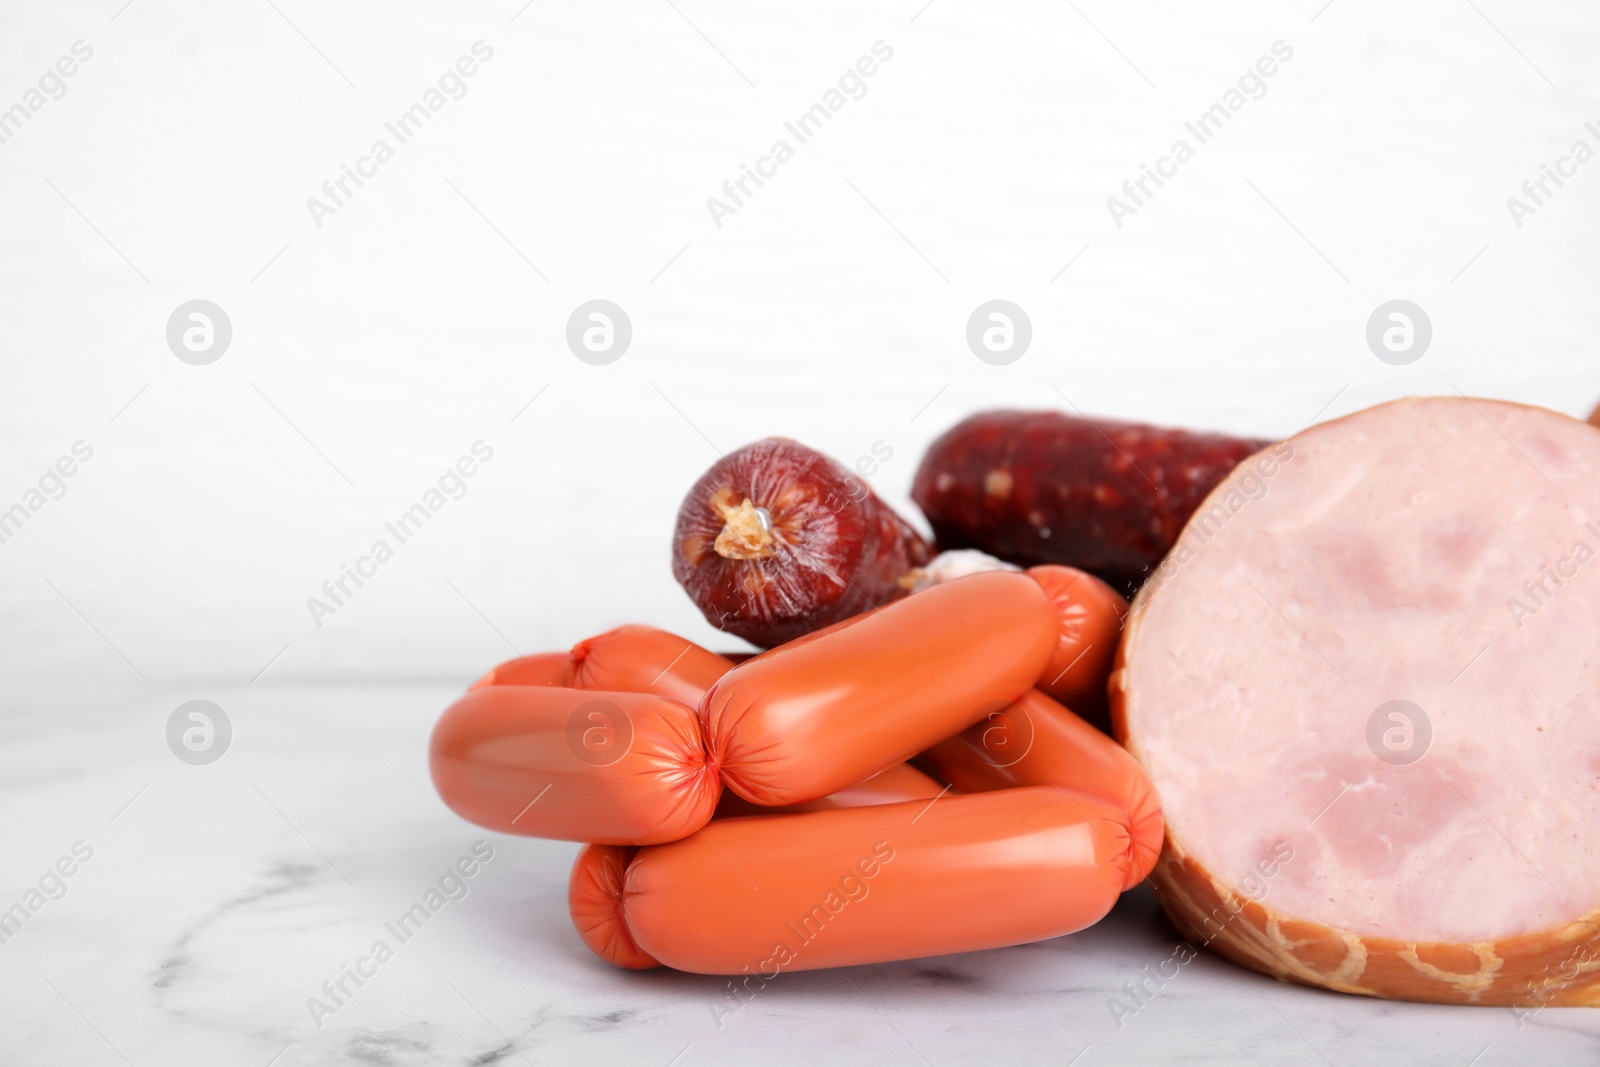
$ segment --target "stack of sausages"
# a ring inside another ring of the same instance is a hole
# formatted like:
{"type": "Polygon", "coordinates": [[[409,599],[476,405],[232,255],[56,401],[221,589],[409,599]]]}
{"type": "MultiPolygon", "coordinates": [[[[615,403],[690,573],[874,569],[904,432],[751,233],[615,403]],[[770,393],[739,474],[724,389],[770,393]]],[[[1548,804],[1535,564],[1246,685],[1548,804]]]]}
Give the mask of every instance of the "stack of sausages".
{"type": "Polygon", "coordinates": [[[1452,397],[1401,400],[1320,425],[1279,443],[1034,412],[981,412],[945,433],[923,456],[912,489],[937,545],[879,500],[854,472],[790,439],[769,437],[722,457],[687,493],[672,538],[673,575],[712,625],[768,651],[725,658],[651,627],[625,626],[562,653],[523,657],[495,668],[444,714],[433,737],[432,771],[441,796],[461,815],[493,830],[587,842],[573,869],[568,904],[583,942],[614,965],[772,978],[783,972],[1007,946],[1069,933],[1093,923],[1145,875],[1185,937],[1277,978],[1381,997],[1524,1006],[1597,1003],[1595,859],[1580,846],[1595,811],[1595,602],[1565,589],[1596,554],[1600,437],[1560,414],[1503,402],[1452,397]],[[1482,657],[1480,690],[1440,695],[1482,657]],[[1152,777],[1183,824],[1167,835],[1152,777]],[[1436,738],[1425,708],[1449,708],[1436,738]]]}
{"type": "Polygon", "coordinates": [[[597,955],[623,968],[661,966],[706,974],[777,973],[1008,946],[1067,934],[1094,923],[1153,867],[1163,838],[1163,818],[1147,777],[1128,752],[1038,687],[1103,692],[1109,658],[1085,655],[1086,648],[1113,646],[1125,604],[1094,578],[1061,566],[973,574],[947,581],[793,639],[740,663],[648,626],[624,626],[561,652],[522,657],[491,670],[442,715],[431,742],[431,771],[440,796],[462,817],[494,831],[585,842],[573,869],[568,901],[578,934],[597,955]]]}

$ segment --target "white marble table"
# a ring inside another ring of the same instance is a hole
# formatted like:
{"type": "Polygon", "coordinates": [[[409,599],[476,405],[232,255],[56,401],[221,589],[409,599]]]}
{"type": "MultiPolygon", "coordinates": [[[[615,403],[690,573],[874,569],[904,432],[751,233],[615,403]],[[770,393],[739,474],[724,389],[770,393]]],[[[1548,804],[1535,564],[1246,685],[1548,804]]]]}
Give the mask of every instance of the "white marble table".
{"type": "Polygon", "coordinates": [[[1177,935],[1141,893],[1084,934],[1026,948],[780,979],[730,1018],[721,979],[615,970],[590,957],[569,926],[563,896],[573,845],[491,837],[496,856],[319,1027],[308,1006],[481,838],[434,797],[423,758],[430,723],[476,667],[637,620],[715,641],[665,570],[671,521],[684,491],[720,450],[782,432],[847,461],[893,446],[872,485],[906,515],[916,460],[933,437],[972,410],[1042,406],[1272,437],[1406,393],[1487,394],[1585,412],[1595,400],[1597,164],[1530,219],[1509,219],[1505,201],[1600,115],[1600,21],[1580,0],[1517,4],[970,4],[891,0],[755,5],[719,0],[591,4],[62,0],[0,6],[0,110],[10,107],[79,39],[96,54],[0,151],[1,511],[81,438],[96,456],[0,553],[0,910],[53,891],[0,946],[0,1065],[667,1063],[1437,1064],[1443,1066],[1600,1063],[1600,1011],[1548,1010],[1520,1028],[1510,1012],[1384,1004],[1280,985],[1203,955],[1158,989],[1144,974],[1172,956],[1177,935]],[[1106,202],[1280,38],[1297,57],[1137,218],[1113,221],[1106,202]],[[734,219],[713,220],[705,203],[880,38],[897,58],[734,219]],[[335,219],[309,216],[306,202],[480,38],[496,57],[335,219]],[[480,438],[497,449],[493,463],[331,621],[305,606],[480,438]],[[1407,367],[1376,360],[1363,331],[1375,306],[1400,296],[1426,305],[1435,350],[1407,367]],[[574,357],[563,332],[575,307],[598,296],[623,305],[636,334],[626,358],[602,368],[574,357]],[[1003,296],[1033,316],[1032,350],[1007,368],[975,359],[963,330],[973,307],[1003,296]],[[226,708],[236,733],[224,759],[200,768],[174,758],[164,733],[175,706],[199,697],[226,708]],[[232,316],[231,348],[208,367],[179,360],[164,331],[175,308],[201,297],[232,316]],[[1154,995],[1118,1028],[1109,1003],[1142,979],[1154,995]]]}
{"type": "Polygon", "coordinates": [[[0,1064],[366,1064],[633,1063],[656,1065],[773,1062],[871,1064],[1039,1063],[1436,1065],[1591,1064],[1600,1059],[1600,1011],[1551,1008],[1520,1025],[1511,1012],[1375,1002],[1278,984],[1204,954],[1159,985],[1151,978],[1179,941],[1146,892],[1134,892],[1101,924],[1073,937],[1007,950],[780,978],[738,1010],[723,979],[666,972],[622,973],[588,955],[565,917],[565,881],[575,846],[481,834],[449,813],[433,794],[424,763],[428,729],[456,685],[276,687],[264,680],[256,687],[196,691],[75,686],[9,703],[0,719],[0,840],[4,840],[0,907],[9,907],[79,840],[93,853],[0,949],[0,1064]],[[224,707],[235,731],[228,753],[212,766],[187,766],[167,749],[165,723],[176,705],[201,696],[224,707]],[[403,942],[387,927],[431,889],[446,868],[486,837],[495,854],[421,929],[403,942]],[[393,950],[333,1012],[314,1021],[307,1002],[354,965],[382,938],[393,950]],[[1131,981],[1151,993],[1118,1027],[1110,1005],[1131,981]]]}

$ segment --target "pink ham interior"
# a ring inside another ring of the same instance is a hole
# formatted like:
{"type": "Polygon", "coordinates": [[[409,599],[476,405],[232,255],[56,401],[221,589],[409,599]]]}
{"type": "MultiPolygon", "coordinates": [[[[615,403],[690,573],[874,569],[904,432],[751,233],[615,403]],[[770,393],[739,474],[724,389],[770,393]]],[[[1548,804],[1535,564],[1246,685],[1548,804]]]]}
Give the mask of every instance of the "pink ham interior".
{"type": "Polygon", "coordinates": [[[1172,840],[1229,888],[1278,914],[1363,934],[1421,941],[1468,942],[1523,934],[1578,919],[1600,908],[1600,525],[1600,431],[1549,411],[1492,401],[1438,398],[1395,402],[1313,428],[1238,468],[1191,524],[1135,611],[1138,620],[1125,651],[1125,735],[1154,780],[1172,840]],[[1432,739],[1418,759],[1422,724],[1380,716],[1379,729],[1368,728],[1380,705],[1408,700],[1426,715],[1432,739]]]}

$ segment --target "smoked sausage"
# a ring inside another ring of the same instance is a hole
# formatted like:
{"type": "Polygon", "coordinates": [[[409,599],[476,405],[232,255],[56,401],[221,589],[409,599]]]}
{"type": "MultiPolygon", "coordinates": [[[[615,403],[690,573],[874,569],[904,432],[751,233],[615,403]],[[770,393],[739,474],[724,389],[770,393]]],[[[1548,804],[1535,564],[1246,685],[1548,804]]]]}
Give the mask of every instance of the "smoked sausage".
{"type": "Polygon", "coordinates": [[[911,495],[928,518],[940,549],[973,547],[1018,565],[1064,564],[1094,573],[1122,591],[1134,589],[1172,546],[1185,523],[1212,488],[1247,457],[1270,444],[1266,441],[1069,416],[1060,412],[1003,410],[976,414],[955,426],[930,445],[916,473],[911,495]]]}
{"type": "Polygon", "coordinates": [[[738,449],[717,462],[693,485],[680,507],[673,538],[672,573],[712,625],[767,649],[906,595],[900,579],[932,556],[926,541],[853,474],[829,457],[787,438],[768,438],[738,449]]]}

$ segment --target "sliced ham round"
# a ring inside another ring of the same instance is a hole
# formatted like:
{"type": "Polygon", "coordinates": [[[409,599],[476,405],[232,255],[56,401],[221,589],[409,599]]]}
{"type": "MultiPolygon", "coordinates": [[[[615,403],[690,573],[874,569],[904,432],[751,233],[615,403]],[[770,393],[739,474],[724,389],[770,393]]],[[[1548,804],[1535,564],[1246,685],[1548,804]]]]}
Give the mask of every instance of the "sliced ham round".
{"type": "Polygon", "coordinates": [[[1547,409],[1457,397],[1401,400],[1312,428],[1243,462],[1205,501],[1134,605],[1110,689],[1117,735],[1146,767],[1166,814],[1167,846],[1151,880],[1166,911],[1189,940],[1272,976],[1352,993],[1422,1001],[1533,1006],[1600,1003],[1600,497],[1600,431],[1547,409]]]}

